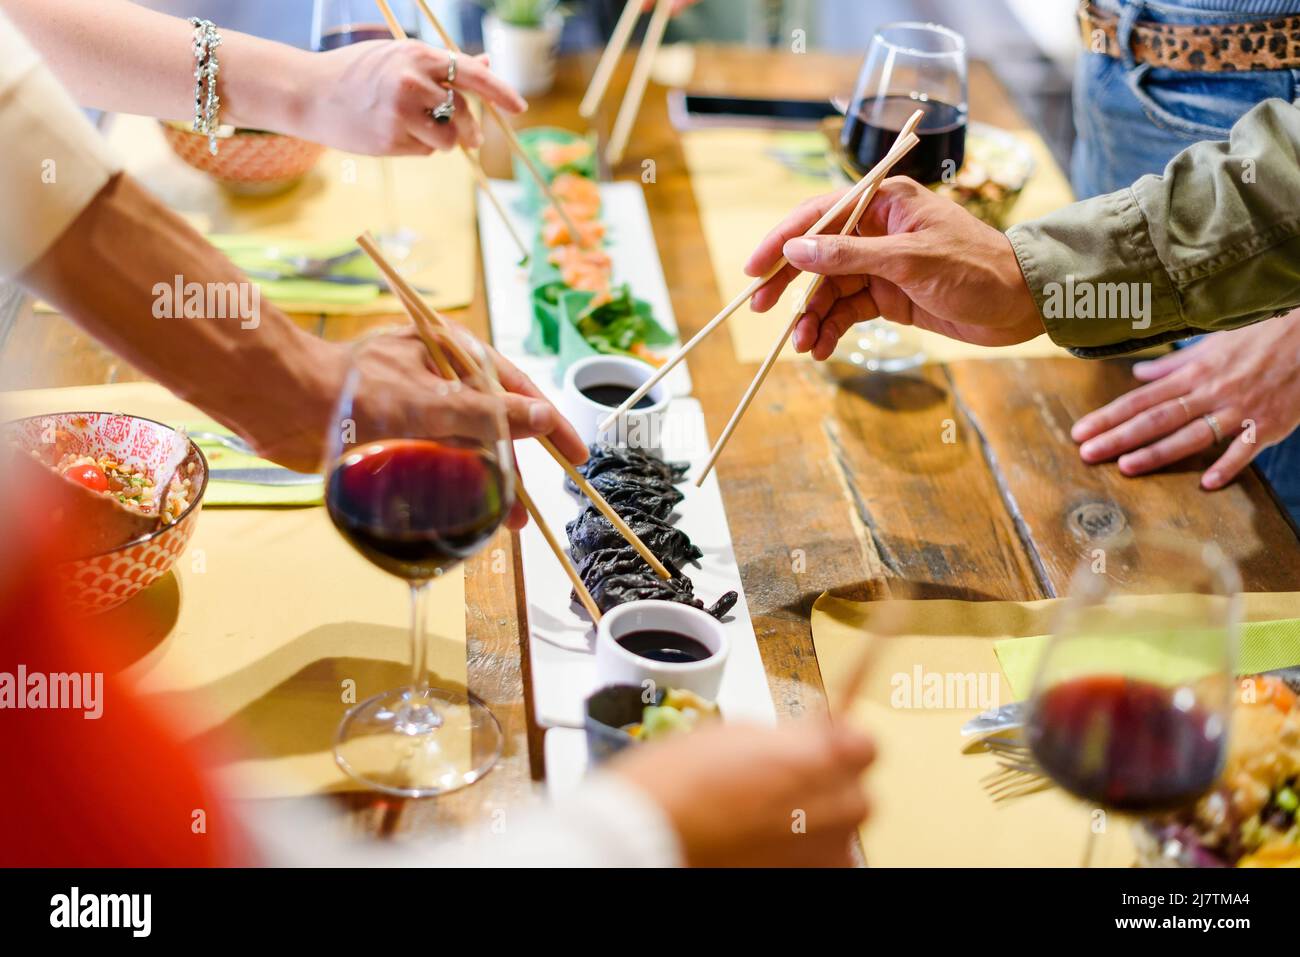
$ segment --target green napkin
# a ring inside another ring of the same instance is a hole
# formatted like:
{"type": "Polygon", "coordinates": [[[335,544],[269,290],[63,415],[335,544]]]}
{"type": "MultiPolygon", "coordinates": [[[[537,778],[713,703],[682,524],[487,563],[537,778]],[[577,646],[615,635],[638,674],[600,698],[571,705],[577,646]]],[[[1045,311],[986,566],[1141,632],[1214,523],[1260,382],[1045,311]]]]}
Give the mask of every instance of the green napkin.
{"type": "MultiPolygon", "coordinates": [[[[210,480],[203,501],[206,507],[312,506],[321,504],[323,500],[323,481],[304,485],[275,486],[210,480]]],[[[275,467],[275,463],[236,451],[211,441],[194,439],[207,459],[210,469],[252,468],[275,467]]],[[[195,420],[181,423],[187,431],[204,431],[230,435],[229,430],[209,420],[195,420]]]]}
{"type": "MultiPolygon", "coordinates": [[[[1255,674],[1300,664],[1300,618],[1243,623],[1237,669],[1239,675],[1255,674]]],[[[999,640],[994,643],[995,652],[1017,700],[1024,700],[1030,695],[1038,663],[1051,636],[1040,635],[999,640]]],[[[1150,641],[1134,641],[1126,646],[1121,639],[1113,639],[1116,658],[1129,670],[1158,671],[1165,680],[1177,680],[1185,674],[1192,675],[1204,669],[1195,656],[1181,658],[1174,647],[1155,649],[1150,641]]]]}
{"type": "MultiPolygon", "coordinates": [[[[367,304],[381,296],[378,268],[363,254],[346,261],[331,271],[335,275],[374,279],[376,284],[348,285],[308,279],[256,280],[267,298],[279,304],[306,303],[319,303],[345,306],[367,304]]],[[[240,235],[212,234],[206,237],[243,271],[284,273],[292,270],[282,257],[304,256],[324,258],[345,253],[355,246],[351,239],[325,241],[285,240],[272,241],[240,235]]]]}

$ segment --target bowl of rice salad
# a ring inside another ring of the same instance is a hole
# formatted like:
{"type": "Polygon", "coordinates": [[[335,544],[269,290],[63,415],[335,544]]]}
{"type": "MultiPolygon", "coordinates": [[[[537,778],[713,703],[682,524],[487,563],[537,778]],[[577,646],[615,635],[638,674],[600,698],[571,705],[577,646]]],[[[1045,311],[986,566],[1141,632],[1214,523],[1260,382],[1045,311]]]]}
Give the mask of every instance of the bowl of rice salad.
{"type": "Polygon", "coordinates": [[[67,412],[19,419],[4,425],[6,442],[23,460],[44,468],[38,475],[56,493],[52,518],[64,561],[58,566],[63,598],[76,613],[97,614],[119,606],[168,573],[194,533],[208,479],[208,464],[200,449],[182,433],[154,420],[119,413],[97,412],[67,412]]]}

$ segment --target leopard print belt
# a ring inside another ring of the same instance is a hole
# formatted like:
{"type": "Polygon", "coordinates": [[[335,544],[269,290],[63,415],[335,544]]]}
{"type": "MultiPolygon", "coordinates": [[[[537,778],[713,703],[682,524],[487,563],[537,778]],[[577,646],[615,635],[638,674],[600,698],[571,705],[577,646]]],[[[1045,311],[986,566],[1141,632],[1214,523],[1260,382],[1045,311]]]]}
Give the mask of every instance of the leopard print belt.
{"type": "MultiPolygon", "coordinates": [[[[1131,34],[1131,48],[1135,62],[1178,71],[1199,72],[1222,72],[1291,69],[1300,68],[1300,15],[1280,18],[1225,24],[1180,25],[1140,20],[1134,24],[1131,34]]],[[[1088,50],[1118,59],[1122,58],[1123,51],[1118,39],[1119,18],[1103,12],[1085,0],[1078,9],[1083,42],[1088,50]]]]}

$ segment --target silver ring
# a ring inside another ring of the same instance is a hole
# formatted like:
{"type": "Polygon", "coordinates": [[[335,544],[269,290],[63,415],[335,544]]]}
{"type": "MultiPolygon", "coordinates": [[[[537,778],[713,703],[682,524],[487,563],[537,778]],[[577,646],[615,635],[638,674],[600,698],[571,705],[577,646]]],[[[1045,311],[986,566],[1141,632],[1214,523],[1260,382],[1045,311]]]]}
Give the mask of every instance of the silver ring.
{"type": "Polygon", "coordinates": [[[445,81],[448,86],[454,84],[457,74],[457,54],[448,50],[448,73],[445,81]]]}
{"type": "Polygon", "coordinates": [[[1216,442],[1221,444],[1224,440],[1224,436],[1216,417],[1212,414],[1206,414],[1201,416],[1211,429],[1214,435],[1216,442]]]}
{"type": "Polygon", "coordinates": [[[446,100],[434,108],[428,111],[431,118],[436,122],[442,124],[450,123],[456,111],[455,101],[455,91],[450,87],[448,87],[446,100]]]}
{"type": "Polygon", "coordinates": [[[1177,400],[1184,412],[1189,423],[1194,416],[1184,396],[1179,396],[1177,400]]]}

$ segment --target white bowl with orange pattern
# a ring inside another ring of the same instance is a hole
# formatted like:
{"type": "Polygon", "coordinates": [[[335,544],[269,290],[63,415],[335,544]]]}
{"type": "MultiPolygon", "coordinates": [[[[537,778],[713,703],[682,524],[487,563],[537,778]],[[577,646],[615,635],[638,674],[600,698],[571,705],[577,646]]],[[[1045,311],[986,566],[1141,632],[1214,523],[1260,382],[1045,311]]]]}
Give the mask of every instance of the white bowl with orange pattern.
{"type": "MultiPolygon", "coordinates": [[[[75,614],[99,614],[123,604],[167,574],[186,547],[195,530],[209,476],[207,460],[197,445],[190,441],[182,465],[190,479],[187,505],[173,521],[115,548],[61,562],[58,568],[61,597],[75,614]]],[[[6,439],[22,448],[36,448],[54,432],[70,435],[74,451],[97,458],[108,456],[127,466],[138,467],[156,479],[179,436],[173,428],[151,419],[119,413],[101,412],[67,412],[21,418],[5,425],[6,439]]]]}

